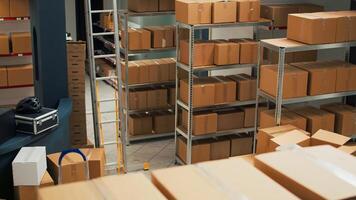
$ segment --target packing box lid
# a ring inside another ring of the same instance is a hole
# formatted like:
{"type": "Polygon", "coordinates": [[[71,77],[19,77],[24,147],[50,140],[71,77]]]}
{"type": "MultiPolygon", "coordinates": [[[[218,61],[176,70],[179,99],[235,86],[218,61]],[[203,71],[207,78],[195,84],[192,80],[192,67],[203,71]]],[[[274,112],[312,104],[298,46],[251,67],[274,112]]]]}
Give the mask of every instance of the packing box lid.
{"type": "Polygon", "coordinates": [[[255,165],[262,171],[267,174],[278,182],[301,198],[304,199],[347,199],[356,197],[355,181],[356,171],[356,159],[352,156],[338,150],[330,146],[318,146],[306,148],[282,151],[259,155],[255,157],[255,165]],[[348,176],[341,176],[346,174],[348,176]]]}
{"type": "Polygon", "coordinates": [[[166,199],[150,182],[143,174],[136,173],[138,174],[133,174],[118,176],[109,176],[96,179],[90,181],[73,183],[40,189],[39,193],[40,199],[46,200],[48,199],[55,200],[70,199],[75,200],[86,199],[90,200],[99,199],[140,199],[144,200],[148,199],[155,200],[166,199]]]}
{"type": "MultiPolygon", "coordinates": [[[[323,144],[329,144],[335,146],[339,146],[343,145],[350,140],[350,138],[339,134],[324,130],[319,130],[311,137],[312,139],[313,140],[317,140],[319,142],[326,142],[323,144]]],[[[313,145],[313,141],[312,142],[312,146],[313,145]]]]}
{"type": "Polygon", "coordinates": [[[263,132],[268,134],[272,134],[270,135],[277,133],[285,132],[290,131],[298,128],[292,125],[281,125],[283,126],[278,126],[266,128],[261,129],[258,131],[263,132]]]}
{"type": "Polygon", "coordinates": [[[349,154],[351,154],[355,156],[356,156],[356,143],[351,143],[353,144],[347,144],[339,147],[338,149],[345,152],[349,154]]]}
{"type": "Polygon", "coordinates": [[[309,140],[310,137],[303,132],[299,130],[293,130],[288,132],[277,136],[272,139],[271,140],[275,143],[279,145],[286,145],[293,144],[297,144],[301,142],[309,140]]]}

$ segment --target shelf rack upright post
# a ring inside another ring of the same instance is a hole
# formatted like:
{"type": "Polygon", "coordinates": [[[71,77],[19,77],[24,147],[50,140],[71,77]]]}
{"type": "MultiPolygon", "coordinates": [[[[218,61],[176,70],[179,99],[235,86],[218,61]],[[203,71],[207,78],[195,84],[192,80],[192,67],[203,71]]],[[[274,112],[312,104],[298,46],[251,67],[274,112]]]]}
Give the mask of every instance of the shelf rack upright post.
{"type": "Polygon", "coordinates": [[[206,135],[194,136],[192,132],[193,122],[193,113],[197,111],[206,111],[226,108],[256,104],[256,100],[242,101],[238,101],[230,103],[201,107],[197,108],[193,107],[193,90],[194,78],[197,72],[207,72],[211,75],[210,71],[243,68],[255,68],[258,64],[241,64],[218,66],[215,65],[198,67],[193,67],[194,47],[195,38],[194,34],[196,30],[209,29],[209,39],[211,39],[211,33],[213,28],[245,27],[254,27],[254,37],[256,37],[257,26],[271,26],[271,21],[263,19],[259,21],[255,22],[242,22],[218,24],[203,24],[191,25],[176,21],[176,46],[177,50],[176,87],[176,96],[175,119],[175,161],[180,164],[192,164],[192,149],[193,141],[217,137],[218,136],[224,136],[245,133],[253,133],[255,127],[249,128],[243,128],[235,130],[223,131],[219,131],[215,133],[206,135]],[[180,50],[179,46],[180,38],[180,28],[188,29],[189,33],[188,44],[189,49],[188,56],[189,54],[188,65],[180,62],[180,50]],[[188,73],[188,100],[187,104],[179,99],[179,70],[182,70],[188,73]],[[187,140],[186,163],[177,156],[177,144],[178,136],[182,136],[187,140]],[[185,109],[188,113],[188,121],[187,130],[184,130],[179,124],[179,109],[185,109]]]}
{"type": "MultiPolygon", "coordinates": [[[[283,84],[285,64],[285,59],[286,53],[307,51],[314,50],[319,50],[341,48],[345,49],[345,59],[348,63],[349,55],[348,56],[350,47],[356,46],[356,41],[347,42],[339,43],[323,44],[311,45],[301,43],[284,38],[277,39],[273,39],[261,40],[259,47],[260,51],[264,48],[266,48],[279,53],[278,59],[279,58],[278,62],[277,81],[277,91],[275,96],[268,94],[260,89],[259,85],[260,77],[260,69],[263,61],[259,58],[257,68],[257,89],[256,102],[259,102],[261,97],[266,100],[275,104],[276,105],[275,114],[275,125],[281,125],[282,111],[282,106],[290,104],[303,103],[322,100],[338,98],[344,98],[352,95],[356,95],[356,91],[337,92],[329,94],[325,94],[312,96],[301,97],[295,98],[283,99],[283,84]]],[[[254,151],[256,144],[256,138],[258,130],[258,125],[257,123],[259,119],[258,112],[257,112],[259,104],[256,104],[255,119],[254,146],[254,151]]],[[[352,138],[356,138],[355,136],[352,138]]]]}

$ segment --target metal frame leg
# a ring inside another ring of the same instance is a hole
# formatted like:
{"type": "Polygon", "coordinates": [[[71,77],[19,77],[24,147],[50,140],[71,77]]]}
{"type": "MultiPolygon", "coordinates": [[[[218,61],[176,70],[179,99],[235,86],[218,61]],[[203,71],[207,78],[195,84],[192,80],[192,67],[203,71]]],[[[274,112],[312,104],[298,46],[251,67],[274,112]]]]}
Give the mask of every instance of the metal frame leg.
{"type": "Polygon", "coordinates": [[[190,25],[189,30],[189,74],[188,76],[189,80],[188,99],[188,108],[189,106],[188,115],[188,127],[187,152],[187,164],[191,164],[192,158],[192,135],[193,119],[192,121],[193,115],[193,72],[194,44],[194,27],[190,25]]]}
{"type": "Polygon", "coordinates": [[[278,73],[277,81],[277,85],[276,104],[275,115],[276,123],[277,125],[281,125],[282,110],[283,92],[283,83],[284,77],[285,61],[285,57],[286,51],[285,53],[285,48],[280,48],[279,51],[278,73]]]}
{"type": "MultiPolygon", "coordinates": [[[[175,152],[174,159],[176,162],[177,163],[176,157],[178,153],[177,144],[177,133],[178,121],[179,117],[177,101],[178,99],[179,77],[178,70],[178,66],[176,66],[176,83],[175,98],[176,102],[175,103],[175,132],[174,136],[175,152]]],[[[179,44],[180,39],[179,36],[179,23],[176,23],[176,60],[178,63],[180,55],[179,44]]]]}
{"type": "Polygon", "coordinates": [[[261,56],[261,51],[263,47],[262,47],[260,43],[259,43],[257,55],[258,57],[256,73],[257,77],[256,81],[257,89],[256,99],[255,112],[255,122],[254,127],[255,127],[254,131],[253,140],[253,153],[256,153],[257,134],[258,130],[258,125],[259,117],[258,113],[259,105],[259,90],[260,74],[261,56]]]}

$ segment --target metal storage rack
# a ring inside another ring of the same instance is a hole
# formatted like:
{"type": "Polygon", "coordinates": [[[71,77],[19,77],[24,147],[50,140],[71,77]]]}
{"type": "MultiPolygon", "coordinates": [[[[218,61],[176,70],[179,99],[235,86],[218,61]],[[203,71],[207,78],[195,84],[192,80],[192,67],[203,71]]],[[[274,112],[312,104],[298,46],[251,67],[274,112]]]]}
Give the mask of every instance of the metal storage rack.
{"type": "MultiPolygon", "coordinates": [[[[173,107],[169,106],[164,108],[153,109],[133,110],[128,109],[129,107],[129,96],[130,90],[135,89],[143,88],[158,87],[162,86],[169,87],[176,86],[174,81],[154,83],[130,84],[128,82],[128,78],[126,78],[126,81],[121,80],[122,84],[121,87],[127,91],[124,97],[126,101],[126,105],[120,104],[120,112],[124,113],[123,119],[121,125],[121,129],[127,139],[127,143],[152,139],[168,137],[172,137],[175,133],[148,134],[146,135],[132,136],[128,134],[128,121],[129,115],[133,114],[146,113],[150,113],[158,111],[168,111],[172,112],[174,111],[173,107]]],[[[176,51],[174,47],[166,48],[153,48],[142,50],[131,50],[127,49],[129,41],[128,37],[124,37],[126,38],[120,40],[120,52],[122,56],[122,60],[125,64],[125,66],[128,66],[128,62],[135,59],[136,56],[144,57],[145,59],[158,58],[167,58],[163,53],[172,52],[176,51]]],[[[121,10],[119,13],[119,18],[121,21],[122,26],[120,27],[121,34],[128,36],[128,30],[130,27],[129,18],[139,17],[167,16],[175,15],[175,11],[153,12],[147,12],[139,13],[125,10],[121,10]]],[[[128,67],[125,67],[124,74],[125,72],[125,77],[129,77],[128,74],[128,67]]],[[[122,66],[120,61],[120,63],[114,63],[120,70],[122,66]]],[[[121,91],[119,96],[123,96],[121,91]]],[[[123,77],[119,77],[120,79],[123,77]]]]}
{"type": "MultiPolygon", "coordinates": [[[[346,97],[352,95],[356,95],[356,91],[339,92],[335,93],[312,96],[310,96],[295,98],[283,99],[283,81],[284,75],[285,59],[286,53],[295,52],[307,51],[314,50],[333,49],[338,48],[345,48],[346,52],[345,59],[347,62],[349,59],[349,51],[350,47],[356,46],[356,41],[340,43],[325,44],[311,45],[301,43],[283,38],[273,39],[261,40],[260,42],[258,54],[259,60],[257,74],[257,89],[256,102],[259,102],[260,98],[261,97],[272,103],[276,105],[275,113],[275,117],[276,125],[281,125],[282,105],[301,103],[336,98],[346,97]],[[270,95],[263,91],[259,88],[260,74],[260,65],[261,67],[260,53],[263,48],[267,48],[276,52],[278,52],[279,56],[278,68],[277,77],[277,93],[275,97],[270,95]]],[[[255,151],[256,140],[256,136],[258,129],[257,124],[258,120],[258,116],[257,112],[259,104],[256,104],[255,122],[254,143],[254,149],[255,151]]]]}
{"type": "Polygon", "coordinates": [[[250,133],[254,132],[254,128],[244,128],[233,130],[223,131],[219,131],[215,133],[198,136],[194,136],[192,133],[193,116],[193,112],[198,111],[205,111],[225,108],[256,104],[256,100],[244,101],[237,101],[232,103],[215,105],[203,107],[193,108],[192,102],[193,96],[193,78],[197,72],[207,72],[210,74],[211,71],[220,70],[244,68],[253,68],[257,67],[257,64],[241,64],[217,66],[214,65],[210,66],[205,66],[193,67],[193,54],[195,37],[194,36],[194,31],[197,30],[209,29],[209,40],[211,40],[212,34],[212,28],[246,27],[254,27],[254,38],[257,39],[258,26],[269,26],[272,24],[270,20],[262,19],[260,21],[254,22],[239,22],[233,23],[211,24],[204,24],[192,25],[179,22],[176,23],[176,44],[177,54],[176,81],[177,88],[176,91],[175,126],[175,143],[177,148],[177,136],[183,136],[187,141],[187,157],[186,159],[187,163],[184,163],[178,156],[176,147],[175,159],[178,164],[191,164],[192,148],[192,141],[197,140],[212,138],[219,136],[224,136],[237,134],[250,133]],[[188,29],[189,33],[189,65],[179,62],[180,53],[179,46],[180,37],[179,32],[180,28],[188,29]],[[182,70],[188,73],[188,105],[179,99],[179,94],[178,90],[179,86],[179,78],[178,71],[182,70]],[[187,130],[178,125],[179,115],[178,109],[185,109],[188,113],[188,125],[187,130]]]}

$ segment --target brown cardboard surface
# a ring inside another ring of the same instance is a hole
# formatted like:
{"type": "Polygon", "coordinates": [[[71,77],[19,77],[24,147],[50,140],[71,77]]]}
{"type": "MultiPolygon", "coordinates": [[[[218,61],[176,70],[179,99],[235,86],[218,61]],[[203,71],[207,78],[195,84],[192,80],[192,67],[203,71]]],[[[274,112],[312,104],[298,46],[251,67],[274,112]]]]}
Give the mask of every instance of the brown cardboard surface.
{"type": "MultiPolygon", "coordinates": [[[[146,109],[148,104],[147,103],[147,91],[145,90],[134,90],[129,92],[129,106],[128,104],[129,109],[137,110],[142,109],[146,109]]],[[[124,98],[126,92],[127,91],[123,90],[123,95],[122,97],[123,101],[123,105],[126,106],[126,98],[124,98]]]]}
{"type": "Polygon", "coordinates": [[[287,22],[288,14],[295,13],[299,12],[298,11],[298,7],[292,5],[286,4],[278,4],[274,5],[261,5],[261,17],[264,18],[273,20],[274,24],[274,26],[279,27],[285,27],[287,26],[287,22]]]}
{"type": "Polygon", "coordinates": [[[173,37],[174,31],[173,29],[168,27],[163,27],[154,26],[150,27],[147,27],[145,28],[151,32],[151,47],[154,48],[164,48],[173,47],[173,37]]]}
{"type": "MultiPolygon", "coordinates": [[[[295,62],[301,62],[316,61],[317,59],[317,51],[312,50],[312,51],[293,52],[286,53],[285,62],[287,64],[295,62]]],[[[278,64],[279,57],[278,52],[277,52],[264,48],[263,51],[264,59],[268,61],[268,64],[278,64]]]]}
{"type": "MultiPolygon", "coordinates": [[[[128,31],[128,45],[129,50],[137,50],[150,49],[151,47],[151,32],[147,30],[143,29],[138,29],[130,28],[128,31]]],[[[124,41],[126,36],[124,35],[126,34],[122,34],[122,40],[124,41]]],[[[125,43],[122,43],[123,47],[125,47],[125,43]]]]}
{"type": "MultiPolygon", "coordinates": [[[[281,125],[285,125],[290,124],[295,126],[303,130],[306,130],[307,121],[306,118],[303,117],[293,112],[289,111],[285,109],[282,109],[281,124],[281,125]]],[[[260,126],[261,128],[265,128],[272,127],[276,125],[275,120],[275,110],[266,110],[261,112],[260,126]]]]}
{"type": "Polygon", "coordinates": [[[11,34],[12,50],[13,53],[31,53],[32,51],[32,47],[31,36],[29,32],[26,32],[22,33],[13,33],[11,34]]]}
{"type": "MultiPolygon", "coordinates": [[[[192,145],[192,155],[191,159],[192,163],[196,163],[201,162],[208,161],[210,160],[211,144],[206,141],[194,141],[192,145]]],[[[187,149],[187,144],[185,138],[181,137],[178,137],[177,148],[178,155],[181,160],[186,163],[187,149]]]]}
{"type": "MultiPolygon", "coordinates": [[[[134,84],[143,83],[144,80],[140,80],[140,75],[139,73],[144,70],[141,70],[141,69],[146,67],[144,66],[139,65],[136,61],[129,61],[128,66],[128,84],[134,84]]],[[[121,74],[123,82],[127,81],[126,80],[126,67],[125,62],[123,62],[121,63],[122,67],[121,70],[121,74]]]]}
{"type": "Polygon", "coordinates": [[[230,41],[234,41],[239,43],[240,45],[240,64],[256,64],[257,62],[258,44],[258,42],[250,39],[241,39],[235,40],[237,39],[233,39],[230,41]]]}
{"type": "Polygon", "coordinates": [[[227,77],[235,81],[237,86],[236,89],[236,100],[240,101],[244,101],[251,100],[256,98],[256,91],[257,83],[256,78],[250,76],[246,74],[237,74],[239,75],[235,75],[229,76],[227,77]]]}
{"type": "Polygon", "coordinates": [[[7,87],[8,85],[8,80],[7,71],[6,67],[0,67],[0,87],[7,87]]]}
{"type": "Polygon", "coordinates": [[[336,133],[320,129],[320,130],[315,133],[311,138],[311,144],[312,146],[325,145],[331,145],[335,147],[339,147],[345,144],[350,140],[350,138],[336,133]]]}
{"type": "Polygon", "coordinates": [[[236,2],[230,1],[219,1],[221,0],[217,1],[218,2],[213,1],[212,6],[212,23],[229,23],[236,22],[236,18],[237,12],[236,2]]]}
{"type": "Polygon", "coordinates": [[[151,117],[153,116],[141,114],[143,115],[134,114],[136,115],[130,115],[128,121],[128,130],[129,134],[134,136],[136,135],[140,135],[151,134],[153,129],[153,118],[151,117]]]}
{"type": "Polygon", "coordinates": [[[214,64],[217,65],[221,65],[238,64],[240,59],[240,46],[238,43],[226,42],[217,42],[216,44],[215,42],[214,55],[214,64]]]}
{"type": "Polygon", "coordinates": [[[86,199],[90,200],[99,199],[135,199],[139,200],[152,199],[162,200],[166,199],[153,185],[143,174],[139,173],[133,173],[120,176],[116,175],[103,177],[90,181],[66,184],[53,187],[44,188],[40,190],[40,199],[47,200],[54,200],[71,199],[75,200],[86,199]],[[116,186],[120,185],[120,187],[116,186]]]}
{"type": "Polygon", "coordinates": [[[253,138],[251,137],[242,137],[232,136],[231,139],[231,152],[230,156],[238,156],[243,155],[250,154],[254,151],[252,151],[253,147],[253,138]]]}
{"type": "MultiPolygon", "coordinates": [[[[244,126],[245,128],[254,127],[255,119],[255,106],[249,106],[247,107],[242,107],[241,109],[243,110],[245,115],[244,120],[244,126]]],[[[259,105],[258,114],[259,117],[257,118],[260,119],[260,112],[264,110],[267,110],[267,107],[265,106],[259,105]]],[[[260,120],[259,119],[258,124],[259,124],[260,120]]]]}
{"type": "Polygon", "coordinates": [[[291,108],[290,110],[306,118],[307,120],[307,128],[306,130],[312,134],[316,132],[320,129],[322,129],[330,131],[334,131],[335,117],[335,115],[324,110],[321,110],[311,106],[306,106],[304,107],[299,107],[291,108]]]}
{"type": "Polygon", "coordinates": [[[354,107],[348,105],[338,104],[325,104],[327,105],[322,105],[321,108],[322,109],[335,114],[335,132],[347,136],[352,136],[355,132],[356,134],[356,128],[355,123],[356,125],[356,111],[354,107]]]}
{"type": "Polygon", "coordinates": [[[104,148],[84,148],[86,149],[81,149],[81,150],[86,156],[89,161],[89,165],[90,179],[92,179],[100,177],[105,176],[105,165],[106,161],[105,150],[104,148]]]}
{"type": "MultiPolygon", "coordinates": [[[[193,135],[202,135],[211,133],[215,133],[218,129],[218,115],[215,113],[207,113],[203,113],[194,114],[193,117],[193,124],[192,131],[193,135]]],[[[188,112],[184,110],[183,109],[182,116],[182,124],[185,129],[189,128],[188,127],[188,112]]]]}
{"type": "Polygon", "coordinates": [[[217,128],[218,131],[230,130],[243,128],[244,124],[244,113],[242,110],[236,109],[225,109],[227,110],[218,111],[217,114],[217,119],[218,123],[217,128]]]}
{"type": "Polygon", "coordinates": [[[159,0],[159,11],[171,11],[175,10],[175,0],[159,0]]]}
{"type": "Polygon", "coordinates": [[[323,94],[334,93],[335,91],[336,79],[336,68],[334,67],[330,67],[322,62],[304,62],[300,63],[291,63],[291,65],[297,67],[306,71],[308,71],[308,95],[318,95],[323,94]]]}
{"type": "Polygon", "coordinates": [[[354,156],[356,156],[356,144],[354,143],[348,143],[344,145],[339,147],[338,149],[354,156]]]}
{"type": "Polygon", "coordinates": [[[289,131],[283,134],[277,135],[276,137],[272,138],[269,144],[269,150],[270,152],[275,151],[277,147],[287,145],[291,145],[295,144],[300,146],[302,147],[306,147],[310,146],[310,137],[303,132],[304,131],[296,130],[291,130],[293,131],[289,131]]]}
{"type": "Polygon", "coordinates": [[[8,0],[0,0],[0,17],[9,17],[10,15],[10,1],[8,0]]]}
{"type": "Polygon", "coordinates": [[[176,88],[170,88],[169,91],[168,95],[169,93],[169,103],[168,101],[169,105],[174,106],[175,106],[176,100],[176,88]]]}
{"type": "Polygon", "coordinates": [[[331,169],[340,169],[354,176],[356,173],[355,168],[350,166],[356,166],[356,160],[351,156],[336,149],[329,146],[319,146],[317,147],[310,147],[300,150],[289,150],[276,152],[255,156],[255,166],[260,170],[272,178],[287,189],[302,199],[353,199],[356,195],[356,190],[352,184],[339,176],[331,169]],[[326,163],[333,168],[326,167],[324,163],[326,163]]]}
{"type": "MultiPolygon", "coordinates": [[[[205,79],[194,79],[193,92],[193,102],[192,100],[193,107],[199,107],[211,105],[215,104],[214,98],[215,100],[215,84],[208,82],[207,83],[205,79]]],[[[183,102],[188,103],[188,84],[187,80],[181,80],[180,83],[180,98],[183,102]]]]}
{"type": "Polygon", "coordinates": [[[7,68],[8,80],[8,86],[21,86],[32,85],[33,83],[33,69],[32,65],[21,65],[17,66],[12,66],[7,68]]]}
{"type": "MultiPolygon", "coordinates": [[[[200,66],[204,66],[213,65],[214,61],[214,48],[215,44],[212,42],[196,41],[194,45],[192,65],[195,67],[200,66]]],[[[187,40],[181,40],[180,43],[180,62],[181,62],[188,65],[189,63],[189,44],[187,40]]]]}
{"type": "Polygon", "coordinates": [[[338,17],[334,15],[320,15],[313,13],[304,13],[302,14],[290,14],[288,17],[288,23],[287,38],[290,39],[309,44],[317,44],[332,43],[336,42],[337,19],[338,17]]]}
{"type": "Polygon", "coordinates": [[[229,139],[227,138],[223,139],[214,139],[211,144],[211,147],[210,160],[214,160],[221,159],[229,158],[230,156],[230,144],[231,144],[229,139]]]}
{"type": "MultiPolygon", "coordinates": [[[[307,95],[308,76],[308,72],[292,66],[290,65],[285,65],[285,72],[283,82],[283,99],[298,97],[302,97],[307,95]]],[[[277,81],[278,69],[277,65],[265,65],[261,67],[260,88],[267,93],[275,97],[277,93],[277,81]]]]}
{"type": "Polygon", "coordinates": [[[30,0],[10,0],[10,16],[13,17],[26,17],[30,16],[29,1],[30,0]]]}
{"type": "Polygon", "coordinates": [[[344,61],[333,61],[331,62],[330,62],[332,66],[336,67],[337,72],[336,79],[336,89],[335,87],[336,92],[348,91],[352,91],[356,90],[356,65],[343,62],[344,61]]]}
{"type": "Polygon", "coordinates": [[[211,23],[211,7],[212,7],[211,3],[203,0],[178,0],[175,2],[176,14],[176,20],[187,24],[207,24],[211,23]]]}
{"type": "Polygon", "coordinates": [[[15,187],[15,198],[19,200],[36,200],[39,198],[38,195],[39,189],[42,188],[55,185],[53,180],[47,171],[46,171],[43,177],[39,186],[19,186],[15,187]]]}
{"type": "Polygon", "coordinates": [[[234,0],[237,4],[237,21],[240,22],[245,22],[258,21],[260,18],[260,0],[234,0]]]}
{"type": "Polygon", "coordinates": [[[236,100],[236,83],[230,79],[226,77],[220,76],[216,76],[218,77],[212,77],[212,81],[214,82],[215,86],[215,104],[229,103],[237,101],[236,100]]]}
{"type": "Polygon", "coordinates": [[[283,125],[281,126],[276,126],[268,128],[262,128],[258,130],[257,139],[256,153],[259,154],[264,153],[268,151],[269,147],[270,140],[276,136],[284,133],[289,131],[297,129],[298,128],[292,125],[283,125]]]}
{"type": "Polygon", "coordinates": [[[158,108],[164,108],[168,106],[168,90],[166,89],[155,89],[153,90],[147,90],[147,108],[151,109],[158,108]]]}
{"type": "Polygon", "coordinates": [[[10,53],[10,42],[8,34],[0,34],[0,54],[2,54],[6,55],[10,53]]]}
{"type": "Polygon", "coordinates": [[[132,0],[128,1],[128,9],[132,11],[139,12],[154,12],[159,11],[159,0],[132,0]]]}
{"type": "Polygon", "coordinates": [[[153,127],[154,133],[158,134],[163,133],[169,133],[174,132],[175,128],[175,116],[173,113],[167,112],[160,112],[162,113],[155,114],[153,117],[153,127]]]}

